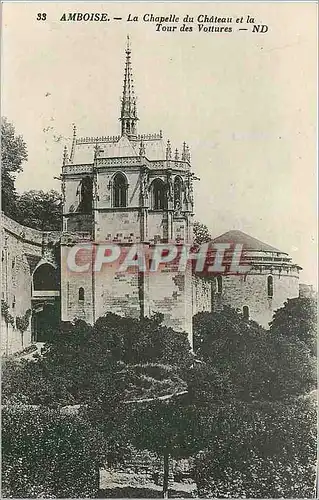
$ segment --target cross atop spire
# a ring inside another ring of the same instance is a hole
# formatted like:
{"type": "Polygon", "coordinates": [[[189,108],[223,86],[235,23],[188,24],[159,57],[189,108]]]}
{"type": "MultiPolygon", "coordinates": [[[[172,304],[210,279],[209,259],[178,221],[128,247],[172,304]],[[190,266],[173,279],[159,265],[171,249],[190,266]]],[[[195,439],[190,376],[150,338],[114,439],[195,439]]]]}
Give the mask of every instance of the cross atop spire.
{"type": "Polygon", "coordinates": [[[136,136],[136,127],[138,119],[137,116],[136,97],[135,97],[131,63],[131,50],[130,39],[127,35],[127,43],[125,52],[126,56],[124,78],[123,93],[121,103],[121,115],[120,119],[121,123],[121,135],[136,136]]]}

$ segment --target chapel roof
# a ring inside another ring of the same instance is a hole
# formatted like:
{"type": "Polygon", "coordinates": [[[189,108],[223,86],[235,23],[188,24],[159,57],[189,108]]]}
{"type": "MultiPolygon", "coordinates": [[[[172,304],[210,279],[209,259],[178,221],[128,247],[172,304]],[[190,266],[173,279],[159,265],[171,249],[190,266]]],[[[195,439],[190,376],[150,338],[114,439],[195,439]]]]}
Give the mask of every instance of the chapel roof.
{"type": "MultiPolygon", "coordinates": [[[[134,157],[139,156],[139,154],[141,139],[137,138],[129,138],[126,136],[115,136],[114,140],[106,141],[104,143],[101,139],[97,142],[99,147],[99,158],[113,158],[134,157]]],[[[84,139],[77,140],[74,150],[73,158],[72,158],[71,163],[75,165],[80,164],[89,164],[94,162],[94,153],[96,145],[93,137],[90,143],[88,138],[86,143],[84,139]]],[[[166,147],[163,138],[157,137],[159,138],[143,140],[143,144],[145,152],[143,155],[149,160],[158,161],[165,160],[166,156],[165,155],[166,147]]]]}
{"type": "Polygon", "coordinates": [[[65,146],[64,159],[64,165],[92,165],[95,158],[103,159],[112,158],[124,158],[141,156],[150,161],[158,161],[173,160],[186,162],[190,163],[190,153],[188,145],[184,142],[180,151],[171,149],[170,141],[164,143],[162,132],[150,134],[138,134],[137,129],[138,116],[137,113],[137,99],[135,95],[131,58],[131,44],[128,36],[125,52],[125,65],[120,115],[121,129],[121,134],[116,136],[90,137],[77,137],[76,125],[73,126],[73,136],[70,154],[65,146]]]}

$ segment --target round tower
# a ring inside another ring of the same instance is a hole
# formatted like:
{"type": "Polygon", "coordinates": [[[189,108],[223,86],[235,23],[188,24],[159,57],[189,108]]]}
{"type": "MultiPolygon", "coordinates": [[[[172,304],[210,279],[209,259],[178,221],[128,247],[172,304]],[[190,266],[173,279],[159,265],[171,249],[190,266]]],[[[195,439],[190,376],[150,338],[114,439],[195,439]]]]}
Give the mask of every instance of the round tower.
{"type": "Polygon", "coordinates": [[[207,296],[207,286],[210,282],[210,305],[212,311],[219,311],[225,306],[230,306],[242,314],[247,319],[251,319],[268,329],[274,312],[283,306],[287,298],[299,297],[299,274],[301,267],[293,263],[288,254],[257,239],[240,231],[234,230],[223,234],[211,241],[211,245],[222,243],[230,244],[231,246],[242,245],[244,259],[246,264],[249,264],[248,271],[243,274],[228,273],[216,275],[205,282],[205,292],[207,296]]]}

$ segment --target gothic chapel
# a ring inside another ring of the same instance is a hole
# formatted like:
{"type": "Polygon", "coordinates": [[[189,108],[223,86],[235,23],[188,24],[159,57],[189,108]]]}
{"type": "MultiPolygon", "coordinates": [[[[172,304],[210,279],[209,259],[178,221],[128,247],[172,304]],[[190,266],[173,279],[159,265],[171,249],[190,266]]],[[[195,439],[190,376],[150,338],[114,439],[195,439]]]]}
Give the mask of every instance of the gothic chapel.
{"type": "Polygon", "coordinates": [[[160,311],[164,316],[164,324],[188,332],[191,341],[192,321],[192,277],[190,268],[183,272],[170,268],[168,272],[154,273],[135,272],[121,273],[109,266],[103,266],[100,272],[72,273],[65,264],[69,248],[80,241],[87,241],[93,244],[112,242],[126,248],[135,243],[142,243],[151,250],[154,244],[173,242],[178,244],[191,243],[192,239],[193,198],[192,187],[193,176],[191,169],[189,148],[184,141],[180,152],[172,149],[170,141],[164,142],[162,133],[138,134],[138,114],[133,82],[130,43],[128,38],[125,54],[126,58],[120,116],[121,134],[117,136],[87,137],[77,137],[75,126],[70,153],[65,147],[62,171],[63,215],[63,231],[61,239],[61,310],[62,320],[71,320],[76,317],[92,322],[107,312],[133,317],[148,316],[160,311]]]}

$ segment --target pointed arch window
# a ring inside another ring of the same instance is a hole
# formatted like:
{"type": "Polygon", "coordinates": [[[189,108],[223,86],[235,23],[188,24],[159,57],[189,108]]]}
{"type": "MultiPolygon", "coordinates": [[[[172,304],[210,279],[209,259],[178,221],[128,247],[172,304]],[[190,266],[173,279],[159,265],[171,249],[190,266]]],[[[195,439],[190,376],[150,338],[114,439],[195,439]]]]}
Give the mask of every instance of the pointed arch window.
{"type": "Polygon", "coordinates": [[[243,316],[245,320],[249,320],[249,307],[247,306],[243,306],[243,316]]]}
{"type": "Polygon", "coordinates": [[[85,292],[84,293],[84,288],[82,287],[80,287],[78,293],[78,300],[82,302],[84,302],[85,292]]]}
{"type": "Polygon", "coordinates": [[[160,179],[155,179],[152,184],[152,198],[153,202],[152,204],[152,208],[156,210],[162,210],[167,208],[167,195],[165,186],[164,182],[160,179]]]}
{"type": "Polygon", "coordinates": [[[176,176],[174,180],[174,207],[175,209],[179,209],[181,208],[182,190],[182,180],[180,176],[176,176]]]}
{"type": "Polygon", "coordinates": [[[126,178],[123,173],[118,173],[114,176],[113,181],[113,207],[119,208],[122,207],[126,207],[127,205],[127,187],[128,187],[126,178]]]}
{"type": "Polygon", "coordinates": [[[220,294],[222,293],[223,284],[222,281],[222,276],[220,275],[218,275],[216,281],[217,286],[216,287],[216,292],[220,294]]]}
{"type": "Polygon", "coordinates": [[[267,290],[268,298],[273,298],[274,285],[273,282],[273,276],[268,276],[267,281],[267,290]]]}

